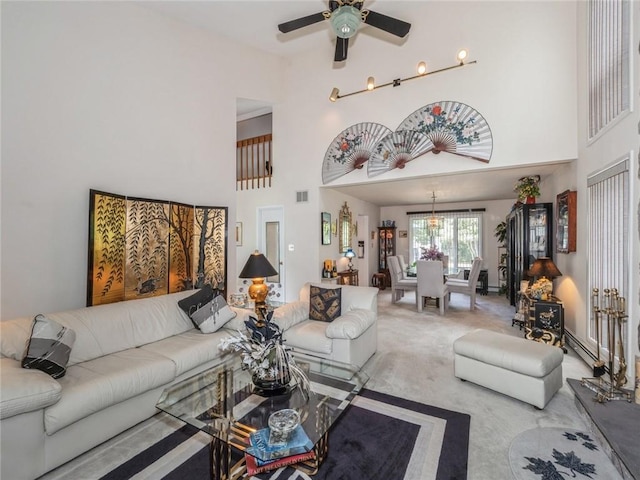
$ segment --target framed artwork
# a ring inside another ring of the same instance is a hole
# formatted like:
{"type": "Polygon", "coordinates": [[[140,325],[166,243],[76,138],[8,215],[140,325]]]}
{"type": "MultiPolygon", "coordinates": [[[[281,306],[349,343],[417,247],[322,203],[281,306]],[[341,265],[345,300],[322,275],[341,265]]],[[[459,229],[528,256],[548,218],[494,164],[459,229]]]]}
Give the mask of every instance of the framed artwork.
{"type": "Polygon", "coordinates": [[[534,304],[534,328],[545,330],[560,331],[562,330],[563,322],[563,307],[561,303],[542,301],[536,301],[534,304]]]}
{"type": "Polygon", "coordinates": [[[568,190],[557,195],[556,222],[556,251],[559,253],[570,253],[576,251],[576,224],[577,220],[576,216],[577,192],[568,190]]]}
{"type": "Polygon", "coordinates": [[[408,236],[408,232],[405,230],[401,230],[397,233],[399,233],[399,238],[407,238],[408,236]]]}
{"type": "Polygon", "coordinates": [[[331,240],[332,228],[331,215],[329,212],[321,212],[321,245],[331,245],[331,240]]]}
{"type": "Polygon", "coordinates": [[[194,206],[166,201],[137,198],[90,190],[87,301],[88,306],[161,295],[201,287],[207,283],[226,293],[227,225],[227,207],[194,206]]]}
{"type": "Polygon", "coordinates": [[[235,233],[235,238],[236,246],[242,246],[243,244],[243,229],[242,222],[236,222],[235,233]]]}

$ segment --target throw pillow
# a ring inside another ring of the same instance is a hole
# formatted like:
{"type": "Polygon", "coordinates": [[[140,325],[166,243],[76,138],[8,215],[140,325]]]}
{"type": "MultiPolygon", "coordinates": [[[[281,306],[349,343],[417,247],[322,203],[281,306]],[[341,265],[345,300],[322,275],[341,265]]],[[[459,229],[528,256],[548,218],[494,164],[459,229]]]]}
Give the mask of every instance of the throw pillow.
{"type": "Polygon", "coordinates": [[[197,310],[190,317],[196,326],[198,328],[204,333],[212,333],[218,330],[225,324],[236,316],[236,313],[227,304],[223,296],[218,294],[217,296],[197,310]]]}
{"type": "Polygon", "coordinates": [[[54,378],[59,378],[64,376],[66,372],[66,368],[76,336],[73,330],[58,323],[48,318],[41,314],[35,317],[26,353],[21,363],[23,368],[34,369],[38,369],[48,374],[54,378]]]}
{"type": "Polygon", "coordinates": [[[309,319],[328,322],[332,321],[341,315],[341,288],[324,288],[311,285],[310,288],[310,304],[309,319]]]}
{"type": "Polygon", "coordinates": [[[214,291],[210,284],[206,284],[198,291],[192,295],[183,299],[178,302],[178,306],[190,317],[195,312],[214,298],[214,291]]]}

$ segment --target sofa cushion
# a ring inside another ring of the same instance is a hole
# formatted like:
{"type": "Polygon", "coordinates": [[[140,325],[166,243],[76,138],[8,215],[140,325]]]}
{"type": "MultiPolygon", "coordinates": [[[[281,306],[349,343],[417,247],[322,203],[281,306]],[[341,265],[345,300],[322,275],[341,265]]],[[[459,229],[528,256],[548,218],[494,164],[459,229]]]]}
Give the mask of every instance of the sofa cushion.
{"type": "Polygon", "coordinates": [[[310,286],[309,319],[326,322],[330,322],[341,315],[341,288],[326,288],[315,286],[310,286]]]}
{"type": "Polygon", "coordinates": [[[213,299],[216,294],[210,284],[206,284],[200,289],[185,298],[178,301],[178,306],[191,318],[192,314],[213,299]]]}
{"type": "Polygon", "coordinates": [[[373,287],[345,285],[332,287],[331,285],[325,284],[306,283],[301,289],[299,293],[299,301],[309,302],[310,298],[310,286],[318,286],[324,288],[341,288],[341,313],[343,314],[352,309],[359,308],[371,310],[377,313],[377,301],[378,289],[373,287]]]}
{"type": "Polygon", "coordinates": [[[59,380],[63,390],[63,395],[60,401],[45,409],[45,431],[49,435],[87,416],[152,389],[166,385],[176,377],[176,366],[171,359],[141,348],[134,348],[91,360],[69,367],[66,376],[59,380]]]}
{"type": "Polygon", "coordinates": [[[332,351],[333,341],[324,334],[328,323],[308,320],[293,326],[289,329],[285,331],[283,337],[285,341],[285,345],[290,347],[303,349],[308,351],[317,352],[329,355],[332,351]]]}
{"type": "Polygon", "coordinates": [[[369,327],[375,323],[376,319],[376,315],[372,310],[358,309],[354,309],[341,316],[329,324],[326,328],[325,335],[330,338],[353,339],[360,337],[369,327]]]}
{"type": "Polygon", "coordinates": [[[309,316],[310,307],[308,302],[297,301],[288,303],[274,310],[272,321],[278,325],[282,332],[301,322],[308,320],[309,316]]]}
{"type": "Polygon", "coordinates": [[[1,358],[0,363],[0,369],[2,373],[0,377],[0,419],[7,418],[15,415],[40,409],[56,403],[61,398],[62,390],[60,383],[48,375],[38,370],[29,371],[22,368],[18,361],[8,358],[1,358]]]}
{"type": "Polygon", "coordinates": [[[66,368],[75,339],[75,333],[72,329],[65,327],[39,313],[34,319],[32,330],[29,342],[25,356],[22,360],[22,367],[29,369],[38,369],[50,375],[54,378],[59,378],[65,375],[66,368]]]}
{"type": "Polygon", "coordinates": [[[109,354],[133,348],[193,329],[191,321],[178,306],[177,301],[193,293],[190,291],[165,295],[136,300],[132,300],[62,312],[46,315],[51,319],[74,330],[76,334],[76,341],[70,355],[69,365],[75,364],[102,357],[109,354]]]}
{"type": "Polygon", "coordinates": [[[195,328],[187,332],[174,336],[140,347],[140,348],[169,358],[176,364],[176,377],[190,370],[206,363],[219,357],[223,354],[218,347],[221,339],[231,334],[226,329],[210,334],[204,334],[195,328]]]}
{"type": "Polygon", "coordinates": [[[2,356],[11,358],[15,360],[20,361],[24,357],[29,338],[32,330],[33,318],[23,317],[5,321],[0,321],[0,352],[2,356]]]}

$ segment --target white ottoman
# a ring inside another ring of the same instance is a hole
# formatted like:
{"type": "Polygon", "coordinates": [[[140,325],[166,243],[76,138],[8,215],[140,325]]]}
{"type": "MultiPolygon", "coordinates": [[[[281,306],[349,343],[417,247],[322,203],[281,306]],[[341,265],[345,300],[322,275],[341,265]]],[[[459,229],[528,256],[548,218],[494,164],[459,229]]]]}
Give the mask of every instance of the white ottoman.
{"type": "Polygon", "coordinates": [[[556,392],[560,389],[563,383],[562,372],[563,352],[560,348],[545,344],[486,330],[475,330],[455,340],[453,346],[455,355],[454,360],[455,376],[531,404],[538,408],[543,409],[556,392]]]}

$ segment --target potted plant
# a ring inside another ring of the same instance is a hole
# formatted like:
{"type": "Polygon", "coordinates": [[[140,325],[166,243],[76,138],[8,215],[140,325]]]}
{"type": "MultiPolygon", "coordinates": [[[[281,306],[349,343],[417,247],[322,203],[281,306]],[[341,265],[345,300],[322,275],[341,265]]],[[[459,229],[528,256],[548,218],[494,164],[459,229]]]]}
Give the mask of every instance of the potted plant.
{"type": "Polygon", "coordinates": [[[520,178],[514,187],[514,190],[517,194],[519,200],[528,203],[535,203],[535,198],[540,196],[540,191],[539,187],[540,175],[532,175],[520,178]]]}
{"type": "Polygon", "coordinates": [[[507,232],[507,225],[505,221],[503,221],[496,225],[494,232],[494,235],[497,239],[501,247],[505,245],[506,236],[507,232]]]}

